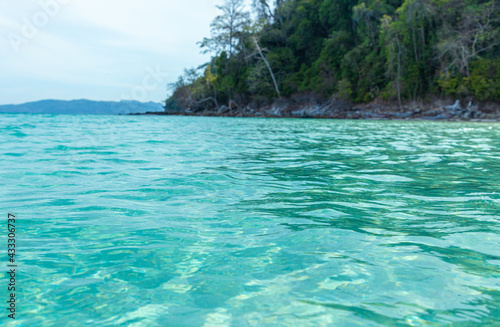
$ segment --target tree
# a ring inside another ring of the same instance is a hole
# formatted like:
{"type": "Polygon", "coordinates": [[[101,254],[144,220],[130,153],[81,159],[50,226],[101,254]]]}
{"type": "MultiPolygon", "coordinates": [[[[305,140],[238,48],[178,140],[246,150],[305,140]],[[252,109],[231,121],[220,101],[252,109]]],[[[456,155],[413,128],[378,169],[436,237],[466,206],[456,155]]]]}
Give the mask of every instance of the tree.
{"type": "Polygon", "coordinates": [[[211,22],[211,36],[201,42],[202,50],[213,54],[211,61],[204,66],[204,72],[188,71],[175,86],[176,90],[167,104],[188,109],[192,111],[214,110],[220,104],[236,101],[240,104],[266,103],[273,98],[310,94],[318,103],[337,93],[339,97],[356,102],[368,102],[380,97],[397,100],[401,107],[405,100],[425,99],[430,95],[448,94],[488,101],[500,101],[500,0],[236,0],[225,0],[224,4],[217,7],[221,13],[211,22]],[[252,23],[244,5],[245,1],[253,4],[253,15],[258,18],[252,23]]]}
{"type": "Polygon", "coordinates": [[[382,19],[382,41],[384,44],[388,67],[386,73],[389,79],[392,79],[394,87],[396,87],[398,103],[401,108],[402,105],[401,99],[402,87],[403,61],[405,50],[403,44],[401,32],[401,22],[393,22],[391,17],[384,15],[382,19]]]}
{"type": "Polygon", "coordinates": [[[216,6],[222,13],[215,18],[211,24],[211,38],[206,38],[201,42],[199,43],[201,48],[205,48],[204,53],[208,52],[212,52],[218,55],[225,51],[227,51],[231,57],[238,49],[238,46],[241,40],[242,35],[244,31],[251,23],[249,13],[244,11],[244,0],[225,0],[225,3],[221,6],[216,6]]]}
{"type": "Polygon", "coordinates": [[[468,77],[470,76],[470,65],[471,61],[478,58],[481,54],[500,45],[500,29],[498,26],[500,22],[499,7],[497,1],[491,1],[479,6],[470,6],[463,9],[463,15],[458,26],[450,22],[445,21],[440,32],[442,41],[438,43],[437,48],[441,62],[442,70],[446,74],[450,73],[454,70],[458,70],[459,73],[468,77]]]}
{"type": "Polygon", "coordinates": [[[281,97],[280,91],[274,74],[268,61],[264,55],[260,46],[256,38],[254,37],[253,36],[253,40],[260,56],[261,58],[264,62],[267,67],[273,82],[278,97],[281,97]]]}
{"type": "Polygon", "coordinates": [[[260,20],[267,21],[271,21],[271,19],[274,19],[274,14],[272,9],[271,8],[270,1],[266,0],[252,0],[252,7],[253,7],[259,21],[260,20]]]}

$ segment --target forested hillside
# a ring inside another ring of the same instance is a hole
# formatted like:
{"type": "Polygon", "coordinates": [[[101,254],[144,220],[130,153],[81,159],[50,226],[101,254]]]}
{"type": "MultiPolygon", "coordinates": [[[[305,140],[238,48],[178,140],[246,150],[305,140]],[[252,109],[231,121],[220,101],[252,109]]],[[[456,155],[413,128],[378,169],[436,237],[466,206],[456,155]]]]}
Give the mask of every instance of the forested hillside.
{"type": "Polygon", "coordinates": [[[246,12],[243,0],[228,0],[219,8],[220,14],[211,24],[211,37],[199,42],[201,49],[212,54],[212,60],[196,69],[188,69],[173,86],[173,94],[166,102],[166,109],[188,109],[195,112],[233,103],[244,105],[251,103],[264,104],[274,99],[300,95],[313,96],[322,101],[332,98],[358,103],[369,102],[377,98],[396,101],[424,100],[430,96],[448,96],[465,99],[500,101],[500,7],[497,1],[461,0],[277,0],[273,3],[268,0],[254,0],[251,12],[246,12]]]}

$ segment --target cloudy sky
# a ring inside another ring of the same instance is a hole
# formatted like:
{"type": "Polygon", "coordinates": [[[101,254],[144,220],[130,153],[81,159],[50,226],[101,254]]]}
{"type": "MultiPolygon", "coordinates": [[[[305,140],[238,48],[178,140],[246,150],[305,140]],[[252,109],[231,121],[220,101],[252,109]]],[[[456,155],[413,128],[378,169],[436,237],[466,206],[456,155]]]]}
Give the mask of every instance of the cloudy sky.
{"type": "Polygon", "coordinates": [[[0,104],[20,103],[45,99],[77,99],[110,100],[133,99],[143,101],[163,101],[167,95],[166,85],[176,80],[186,67],[196,67],[208,60],[208,55],[202,55],[196,43],[210,34],[210,23],[217,14],[215,5],[223,2],[214,0],[27,0],[0,0],[0,104]]]}

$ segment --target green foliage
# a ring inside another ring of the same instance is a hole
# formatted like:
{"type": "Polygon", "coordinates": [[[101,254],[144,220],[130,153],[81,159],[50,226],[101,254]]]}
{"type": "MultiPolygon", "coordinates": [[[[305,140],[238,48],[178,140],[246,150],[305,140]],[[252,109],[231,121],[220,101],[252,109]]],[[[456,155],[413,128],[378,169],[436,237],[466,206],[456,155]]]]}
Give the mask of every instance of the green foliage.
{"type": "Polygon", "coordinates": [[[470,77],[464,78],[467,87],[475,98],[482,100],[493,100],[500,101],[500,59],[495,60],[497,61],[481,59],[472,63],[471,68],[471,73],[470,77]]]}
{"type": "Polygon", "coordinates": [[[226,0],[223,6],[215,6],[223,13],[215,18],[211,24],[211,28],[212,38],[206,38],[201,42],[199,43],[201,48],[205,48],[204,52],[212,52],[218,54],[224,51],[228,51],[231,55],[236,51],[241,50],[241,46],[244,42],[243,33],[250,24],[250,17],[248,13],[243,11],[245,5],[244,0],[226,0]]]}
{"type": "Polygon", "coordinates": [[[341,31],[352,32],[352,9],[356,1],[348,0],[323,0],[319,8],[319,17],[321,22],[327,31],[341,31]]]}
{"type": "Polygon", "coordinates": [[[341,80],[338,85],[338,90],[337,97],[342,100],[350,100],[351,98],[352,92],[351,83],[347,80],[343,79],[345,80],[341,80]]]}
{"type": "Polygon", "coordinates": [[[446,94],[454,96],[472,96],[479,100],[491,100],[500,101],[500,60],[480,59],[471,63],[470,71],[471,72],[469,77],[456,76],[452,77],[444,75],[437,81],[442,91],[446,94]]]}
{"type": "Polygon", "coordinates": [[[243,103],[258,99],[262,101],[278,96],[275,88],[279,88],[281,96],[290,96],[298,92],[313,93],[325,99],[336,93],[339,98],[356,102],[368,102],[378,97],[397,100],[424,98],[431,92],[460,97],[471,96],[480,100],[500,100],[500,9],[496,1],[470,0],[287,0],[274,1],[254,0],[254,6],[259,21],[251,24],[240,0],[226,0],[225,5],[218,7],[222,13],[212,22],[212,37],[201,42],[202,48],[213,52],[214,56],[203,72],[188,70],[174,87],[174,93],[167,104],[198,110],[235,100],[243,103]],[[259,41],[261,52],[257,51],[254,39],[259,41]]]}
{"type": "Polygon", "coordinates": [[[444,93],[449,95],[454,96],[458,95],[459,91],[459,87],[462,85],[463,79],[458,77],[451,77],[443,75],[442,74],[439,80],[438,79],[438,84],[443,91],[444,93]]]}

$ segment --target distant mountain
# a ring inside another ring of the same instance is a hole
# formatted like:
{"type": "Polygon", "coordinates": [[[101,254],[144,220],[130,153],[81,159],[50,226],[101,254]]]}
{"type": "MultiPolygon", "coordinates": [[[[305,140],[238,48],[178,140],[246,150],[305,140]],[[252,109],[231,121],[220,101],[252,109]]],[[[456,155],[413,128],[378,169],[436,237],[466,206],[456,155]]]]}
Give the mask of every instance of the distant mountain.
{"type": "Polygon", "coordinates": [[[57,100],[45,100],[15,105],[0,105],[0,113],[28,113],[51,114],[125,114],[134,113],[157,112],[163,112],[164,110],[161,103],[149,102],[145,103],[137,101],[127,100],[123,100],[119,102],[103,101],[94,101],[82,99],[69,101],[57,100]]]}

